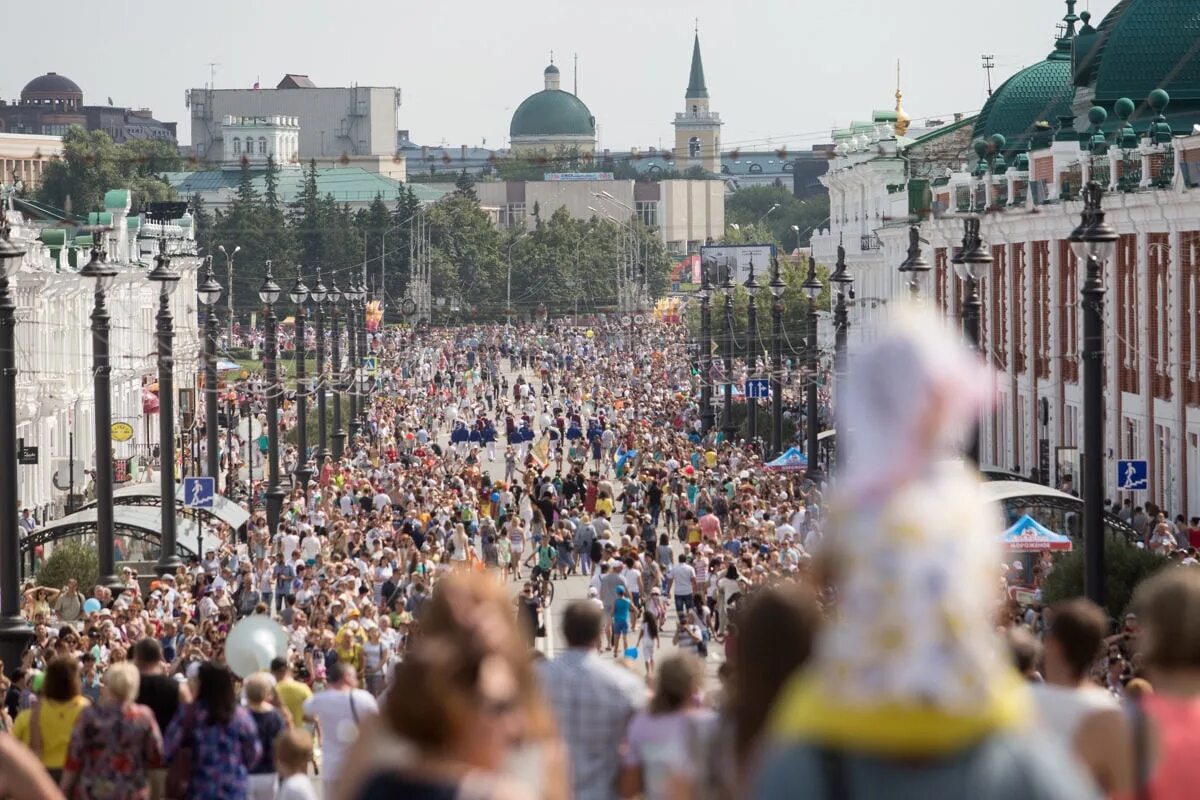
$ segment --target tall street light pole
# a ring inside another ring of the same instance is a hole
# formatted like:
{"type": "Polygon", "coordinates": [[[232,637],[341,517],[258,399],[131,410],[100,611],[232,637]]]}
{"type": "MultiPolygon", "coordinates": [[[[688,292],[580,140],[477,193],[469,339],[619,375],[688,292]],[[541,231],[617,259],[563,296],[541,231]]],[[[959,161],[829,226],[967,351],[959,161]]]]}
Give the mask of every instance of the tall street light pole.
{"type": "MultiPolygon", "coordinates": [[[[198,298],[205,311],[204,371],[205,379],[205,420],[207,451],[207,474],[216,480],[219,471],[218,416],[217,331],[217,317],[215,309],[222,291],[220,284],[216,281],[212,266],[212,257],[205,257],[205,271],[202,283],[197,288],[198,298]]],[[[232,415],[226,422],[232,428],[232,415]]]]}
{"type": "MultiPolygon", "coordinates": [[[[758,329],[756,297],[761,287],[756,278],[752,259],[749,265],[749,274],[744,286],[748,294],[747,323],[747,348],[746,359],[748,379],[756,378],[758,373],[757,345],[758,341],[758,329]]],[[[758,441],[757,419],[758,399],[745,392],[745,399],[747,406],[747,427],[748,439],[753,447],[758,441]]]]}
{"type": "Polygon", "coordinates": [[[1105,301],[1104,268],[1115,252],[1118,234],[1106,220],[1102,206],[1103,188],[1097,181],[1090,181],[1083,191],[1084,205],[1081,223],[1071,234],[1068,240],[1077,259],[1086,261],[1086,274],[1081,292],[1083,312],[1083,335],[1082,339],[1084,443],[1083,481],[1085,570],[1084,575],[1085,595],[1103,608],[1106,595],[1104,559],[1104,481],[1103,477],[1104,407],[1103,383],[1104,361],[1103,317],[1105,301]]]}
{"type": "Polygon", "coordinates": [[[306,306],[310,297],[310,292],[300,276],[301,269],[298,265],[296,282],[289,293],[289,298],[295,306],[295,352],[295,369],[297,417],[297,465],[293,473],[294,479],[307,495],[307,485],[314,472],[309,465],[309,458],[307,440],[307,406],[309,389],[306,373],[306,306]]]}
{"type": "MultiPolygon", "coordinates": [[[[368,336],[366,314],[368,290],[365,282],[360,282],[357,292],[359,302],[358,317],[358,327],[359,343],[358,350],[360,367],[364,376],[367,377],[364,363],[370,352],[368,336]]],[[[370,381],[362,381],[363,387],[358,399],[358,408],[360,420],[359,428],[360,434],[366,435],[369,409],[368,398],[370,381]]]]}
{"type": "Polygon", "coordinates": [[[101,230],[97,229],[93,234],[94,238],[90,261],[80,269],[79,276],[95,280],[94,303],[91,319],[93,362],[96,497],[97,501],[97,545],[100,577],[98,583],[118,593],[124,585],[115,574],[115,558],[111,427],[112,423],[110,354],[109,347],[111,320],[106,301],[106,295],[117,274],[116,268],[106,263],[100,249],[101,230]]]}
{"type": "Polygon", "coordinates": [[[18,466],[16,424],[15,304],[10,282],[22,263],[25,250],[10,240],[10,232],[4,205],[0,203],[0,658],[9,674],[20,666],[22,653],[33,637],[32,628],[21,614],[20,545],[18,518],[18,466]]]}
{"type": "MultiPolygon", "coordinates": [[[[963,304],[963,328],[965,341],[978,353],[982,353],[980,338],[980,321],[982,305],[979,289],[981,283],[989,273],[994,259],[980,238],[980,223],[977,217],[964,219],[964,236],[961,249],[952,260],[956,274],[964,283],[965,298],[963,304]]],[[[980,463],[979,440],[979,430],[977,425],[968,442],[966,456],[976,467],[980,463]]]]}
{"type": "Polygon", "coordinates": [[[319,268],[316,274],[316,282],[311,291],[310,296],[313,303],[313,315],[315,328],[316,368],[316,392],[318,419],[318,440],[317,459],[318,469],[323,465],[324,459],[330,455],[328,446],[326,413],[325,338],[324,322],[325,304],[329,293],[321,278],[319,268]]]}
{"type": "Polygon", "coordinates": [[[906,258],[899,267],[899,271],[905,274],[912,299],[916,300],[920,298],[927,278],[930,271],[930,263],[923,257],[920,246],[920,235],[919,226],[912,224],[909,230],[909,244],[906,258]]]}
{"type": "Polygon", "coordinates": [[[782,279],[778,258],[772,258],[772,278],[769,286],[772,296],[772,358],[770,391],[771,395],[772,415],[771,456],[778,457],[783,451],[783,297],[786,287],[782,279]]]}
{"type": "Polygon", "coordinates": [[[732,443],[735,439],[737,430],[733,418],[733,356],[734,334],[733,326],[735,285],[733,281],[735,265],[729,264],[721,287],[724,294],[724,335],[723,340],[724,384],[724,404],[722,430],[726,442],[732,443]]]}
{"type": "Polygon", "coordinates": [[[528,234],[528,231],[521,231],[507,247],[507,267],[506,290],[506,313],[505,315],[506,327],[511,328],[512,306],[512,271],[513,267],[512,258],[512,253],[513,249],[518,242],[528,234]]]}
{"type": "Polygon", "coordinates": [[[149,280],[159,286],[159,306],[156,316],[157,359],[159,392],[160,486],[161,526],[160,554],[154,568],[158,575],[173,574],[183,563],[177,553],[176,514],[174,373],[173,342],[173,318],[170,306],[170,298],[181,277],[170,268],[170,261],[166,253],[166,238],[159,240],[159,252],[155,259],[155,266],[147,276],[149,280]]]}
{"type": "Polygon", "coordinates": [[[328,298],[331,320],[330,340],[331,351],[330,381],[333,397],[333,411],[332,456],[335,461],[340,461],[344,451],[346,433],[343,428],[342,401],[343,382],[340,319],[340,312],[344,297],[337,284],[335,275],[331,281],[328,298]]]}
{"type": "Polygon", "coordinates": [[[268,443],[268,488],[266,492],[266,503],[268,527],[272,538],[277,534],[281,509],[285,493],[279,482],[279,439],[278,410],[281,387],[278,377],[278,348],[277,327],[274,306],[283,291],[273,279],[271,260],[266,263],[266,274],[259,290],[259,297],[264,306],[264,321],[266,329],[265,346],[268,443]]]}
{"type": "MultiPolygon", "coordinates": [[[[835,270],[829,277],[836,290],[836,300],[834,310],[835,340],[834,379],[835,391],[840,391],[847,375],[847,361],[849,324],[848,309],[848,296],[852,293],[853,277],[849,274],[845,260],[845,248],[839,241],[835,270]]],[[[844,448],[837,448],[839,468],[844,463],[844,448]]]]}
{"type": "Polygon", "coordinates": [[[357,333],[358,317],[358,296],[359,288],[353,276],[346,291],[347,307],[346,325],[348,352],[348,364],[342,377],[344,389],[348,392],[349,439],[353,450],[359,432],[357,370],[360,356],[357,351],[358,337],[357,333]]]}
{"type": "Polygon", "coordinates": [[[701,410],[702,434],[707,435],[715,425],[715,415],[713,405],[712,364],[711,299],[713,289],[710,280],[712,262],[702,263],[702,279],[699,291],[700,301],[700,357],[699,362],[701,373],[701,410]]]}
{"type": "Polygon", "coordinates": [[[233,298],[234,294],[233,281],[233,276],[234,256],[241,250],[240,246],[235,246],[232,252],[228,252],[223,245],[218,245],[218,250],[225,256],[227,271],[227,305],[228,321],[227,319],[228,330],[227,347],[231,348],[234,346],[233,333],[234,319],[233,298]]]}
{"type": "Polygon", "coordinates": [[[814,482],[820,480],[821,474],[818,451],[819,443],[818,397],[817,392],[819,359],[818,354],[818,330],[817,301],[823,289],[823,285],[816,273],[816,261],[810,254],[807,277],[803,284],[803,288],[808,299],[809,335],[807,346],[807,358],[809,373],[807,380],[806,395],[807,448],[806,457],[808,461],[807,477],[814,482]]]}

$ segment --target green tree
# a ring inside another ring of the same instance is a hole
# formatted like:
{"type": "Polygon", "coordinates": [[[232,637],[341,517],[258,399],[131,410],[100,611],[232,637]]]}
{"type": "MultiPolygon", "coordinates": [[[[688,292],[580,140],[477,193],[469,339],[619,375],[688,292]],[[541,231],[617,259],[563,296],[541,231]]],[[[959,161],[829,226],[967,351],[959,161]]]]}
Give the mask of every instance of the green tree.
{"type": "Polygon", "coordinates": [[[506,274],[506,267],[501,249],[502,236],[476,201],[459,194],[452,194],[427,208],[424,215],[429,229],[432,264],[432,296],[460,301],[464,314],[474,318],[502,316],[506,274]]]}
{"type": "MultiPolygon", "coordinates": [[[[232,293],[235,309],[256,309],[260,305],[257,293],[265,270],[265,262],[272,257],[265,231],[265,212],[261,197],[253,185],[254,177],[247,162],[243,162],[234,200],[224,212],[216,215],[213,241],[216,246],[223,246],[231,255],[237,247],[241,248],[234,261],[233,288],[232,293]]],[[[282,264],[276,264],[277,275],[282,264]]]]}
{"type": "Polygon", "coordinates": [[[770,243],[775,243],[786,252],[808,245],[812,232],[821,226],[829,217],[829,203],[827,195],[799,200],[786,188],[778,186],[753,186],[741,189],[727,196],[725,212],[726,223],[736,223],[741,226],[752,225],[759,226],[756,230],[764,229],[770,233],[770,243]],[[792,230],[793,224],[800,230],[792,230]],[[778,208],[771,210],[777,204],[778,208]]]}
{"type": "MultiPolygon", "coordinates": [[[[377,194],[368,208],[359,210],[354,216],[354,223],[359,234],[365,243],[369,279],[371,287],[376,289],[380,286],[381,267],[387,264],[381,260],[384,243],[384,236],[393,226],[391,214],[381,194],[377,194]]],[[[401,231],[395,231],[387,236],[389,249],[393,246],[392,237],[401,231]]]]}
{"type": "Polygon", "coordinates": [[[474,202],[478,202],[478,196],[475,190],[475,180],[467,172],[465,167],[455,181],[455,194],[461,196],[466,197],[474,202]]]}
{"type": "Polygon", "coordinates": [[[104,191],[128,185],[121,172],[117,157],[118,151],[111,139],[101,131],[87,131],[78,126],[71,126],[63,136],[63,152],[60,158],[53,159],[46,165],[37,197],[39,202],[81,214],[102,206],[104,191]]]}
{"type": "Polygon", "coordinates": [[[149,202],[173,199],[176,192],[160,177],[162,173],[181,169],[181,160],[177,151],[166,142],[143,140],[134,140],[117,146],[104,131],[87,131],[79,126],[71,126],[63,136],[63,155],[47,163],[36,198],[40,202],[81,214],[102,207],[104,192],[118,188],[131,190],[136,211],[149,202]]]}
{"type": "Polygon", "coordinates": [[[305,171],[301,191],[291,204],[289,221],[292,229],[293,238],[298,250],[298,256],[304,263],[324,269],[332,269],[345,263],[349,254],[343,254],[343,260],[328,264],[321,259],[324,253],[323,240],[322,202],[317,185],[315,160],[311,160],[305,171]]]}
{"type": "MultiPolygon", "coordinates": [[[[1170,563],[1168,559],[1149,551],[1134,547],[1117,538],[1108,537],[1104,551],[1104,569],[1106,588],[1106,610],[1111,617],[1120,618],[1128,606],[1135,590],[1140,583],[1170,563]]],[[[1049,603],[1084,595],[1084,549],[1081,547],[1056,559],[1055,566],[1047,577],[1043,590],[1044,602],[1049,603]]]]}
{"type": "Polygon", "coordinates": [[[70,540],[56,543],[51,554],[38,571],[37,580],[39,585],[57,589],[63,588],[71,577],[77,580],[79,589],[86,595],[90,595],[99,578],[98,554],[95,548],[80,540],[70,540]]]}

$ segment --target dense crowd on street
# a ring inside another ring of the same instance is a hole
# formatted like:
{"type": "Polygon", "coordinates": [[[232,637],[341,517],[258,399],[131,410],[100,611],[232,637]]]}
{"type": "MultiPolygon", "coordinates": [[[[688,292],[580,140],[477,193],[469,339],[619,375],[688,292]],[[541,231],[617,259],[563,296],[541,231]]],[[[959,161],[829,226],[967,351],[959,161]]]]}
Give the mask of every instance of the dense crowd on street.
{"type": "MultiPolygon", "coordinates": [[[[822,375],[822,405],[855,420],[840,440],[835,477],[771,467],[757,443],[727,441],[719,424],[705,433],[699,385],[709,378],[681,326],[649,325],[637,332],[605,323],[372,330],[367,345],[380,366],[340,456],[296,449],[296,405],[280,389],[281,481],[286,490],[277,526],[268,521],[263,454],[252,429],[222,431],[220,461],[251,519],[240,531],[207,517],[199,552],[173,574],[148,576],[125,563],[122,588],[30,585],[23,596],[33,644],[0,681],[0,797],[29,798],[518,798],[579,798],[890,797],[1064,798],[1189,796],[1200,772],[1189,746],[1200,727],[1200,634],[1189,611],[1200,606],[1200,577],[1189,554],[1140,588],[1127,615],[1116,622],[1085,600],[1021,607],[1007,600],[1012,570],[998,550],[1001,515],[982,500],[977,475],[953,460],[983,401],[981,369],[947,332],[917,314],[898,313],[894,327],[860,355],[835,399],[822,375]],[[226,638],[248,622],[287,640],[250,671],[230,668],[226,638]],[[314,472],[307,488],[291,483],[303,454],[314,472]]],[[[236,386],[265,427],[264,392],[276,391],[255,373],[236,386]]],[[[1145,546],[1158,550],[1187,527],[1149,515],[1145,546]]],[[[795,371],[795,386],[818,377],[795,371]]]]}

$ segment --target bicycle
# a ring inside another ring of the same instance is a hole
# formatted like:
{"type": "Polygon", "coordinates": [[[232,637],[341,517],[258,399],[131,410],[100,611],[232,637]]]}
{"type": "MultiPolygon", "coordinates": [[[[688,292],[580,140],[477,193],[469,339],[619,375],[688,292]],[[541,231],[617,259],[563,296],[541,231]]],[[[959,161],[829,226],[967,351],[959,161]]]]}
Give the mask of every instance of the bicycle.
{"type": "Polygon", "coordinates": [[[554,583],[550,577],[549,573],[535,568],[531,581],[534,592],[534,596],[538,598],[543,609],[549,607],[553,600],[555,591],[554,583]]]}

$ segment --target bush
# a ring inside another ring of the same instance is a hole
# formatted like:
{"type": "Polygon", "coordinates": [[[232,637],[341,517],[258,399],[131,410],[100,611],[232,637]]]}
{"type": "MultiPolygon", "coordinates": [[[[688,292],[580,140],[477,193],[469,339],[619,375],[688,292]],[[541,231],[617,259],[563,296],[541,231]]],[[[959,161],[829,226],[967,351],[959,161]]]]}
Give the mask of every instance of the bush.
{"type": "MultiPolygon", "coordinates": [[[[1134,590],[1143,581],[1168,564],[1168,559],[1146,550],[1131,546],[1122,541],[1108,538],[1105,545],[1106,609],[1111,618],[1120,618],[1131,601],[1134,590]]],[[[1084,548],[1080,547],[1058,559],[1043,588],[1043,599],[1047,603],[1084,595],[1084,548]]]]}
{"type": "Polygon", "coordinates": [[[95,548],[81,541],[60,541],[54,545],[51,554],[38,572],[37,579],[40,585],[58,589],[62,588],[69,578],[76,578],[81,592],[88,596],[98,582],[99,576],[98,554],[95,548]]]}
{"type": "Polygon", "coordinates": [[[254,358],[253,352],[251,348],[230,348],[225,351],[225,356],[231,360],[240,361],[246,361],[254,358]]]}

